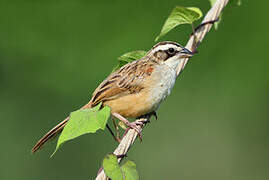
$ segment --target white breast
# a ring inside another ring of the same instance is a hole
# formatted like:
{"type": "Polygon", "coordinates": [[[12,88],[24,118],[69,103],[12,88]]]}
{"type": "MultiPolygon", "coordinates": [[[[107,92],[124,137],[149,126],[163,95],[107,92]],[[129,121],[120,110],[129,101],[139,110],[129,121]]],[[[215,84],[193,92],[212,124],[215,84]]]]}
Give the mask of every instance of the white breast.
{"type": "Polygon", "coordinates": [[[169,95],[175,83],[176,77],[176,71],[172,68],[166,64],[162,64],[157,66],[152,75],[153,81],[155,82],[150,91],[150,97],[149,102],[151,103],[153,111],[154,110],[156,110],[159,106],[162,101],[169,95]]]}

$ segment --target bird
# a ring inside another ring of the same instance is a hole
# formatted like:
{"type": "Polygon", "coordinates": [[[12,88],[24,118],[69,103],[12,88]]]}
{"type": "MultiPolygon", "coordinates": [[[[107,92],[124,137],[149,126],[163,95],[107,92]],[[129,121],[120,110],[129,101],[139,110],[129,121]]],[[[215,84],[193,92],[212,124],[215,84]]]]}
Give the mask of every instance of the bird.
{"type": "MultiPolygon", "coordinates": [[[[177,69],[180,63],[186,58],[190,58],[194,53],[178,43],[171,41],[164,41],[156,44],[147,52],[145,56],[140,59],[128,63],[109,75],[95,90],[90,101],[80,109],[92,108],[100,103],[104,106],[110,106],[112,117],[116,118],[123,122],[127,126],[134,129],[139,133],[137,122],[130,122],[127,118],[137,118],[145,116],[145,115],[154,114],[161,104],[170,93],[175,83],[177,76],[177,69]]],[[[33,153],[42,148],[47,141],[57,136],[63,129],[68,122],[69,116],[53,128],[38,141],[32,149],[33,153]]]]}

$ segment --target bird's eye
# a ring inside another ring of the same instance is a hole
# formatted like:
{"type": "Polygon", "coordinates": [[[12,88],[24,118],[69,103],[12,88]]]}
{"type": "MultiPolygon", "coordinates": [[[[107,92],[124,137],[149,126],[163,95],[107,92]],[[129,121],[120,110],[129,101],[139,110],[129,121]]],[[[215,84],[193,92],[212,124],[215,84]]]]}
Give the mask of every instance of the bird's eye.
{"type": "Polygon", "coordinates": [[[173,48],[169,48],[168,51],[169,54],[174,54],[175,53],[175,49],[173,48]]]}

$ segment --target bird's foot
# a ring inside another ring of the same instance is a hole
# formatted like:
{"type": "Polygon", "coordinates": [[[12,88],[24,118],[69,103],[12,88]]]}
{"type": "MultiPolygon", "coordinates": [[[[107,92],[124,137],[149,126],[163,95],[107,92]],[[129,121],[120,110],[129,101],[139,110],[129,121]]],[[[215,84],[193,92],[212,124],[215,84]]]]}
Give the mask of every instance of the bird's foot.
{"type": "Polygon", "coordinates": [[[142,136],[140,128],[141,125],[143,125],[143,122],[136,121],[134,122],[130,122],[125,118],[119,114],[117,113],[112,113],[113,116],[117,118],[121,121],[130,129],[134,129],[137,133],[141,141],[142,141],[142,136]]]}
{"type": "Polygon", "coordinates": [[[143,122],[140,122],[136,121],[134,122],[130,122],[126,123],[126,127],[127,125],[129,129],[134,129],[137,133],[140,140],[142,143],[142,136],[140,128],[141,125],[143,125],[143,122]]]}

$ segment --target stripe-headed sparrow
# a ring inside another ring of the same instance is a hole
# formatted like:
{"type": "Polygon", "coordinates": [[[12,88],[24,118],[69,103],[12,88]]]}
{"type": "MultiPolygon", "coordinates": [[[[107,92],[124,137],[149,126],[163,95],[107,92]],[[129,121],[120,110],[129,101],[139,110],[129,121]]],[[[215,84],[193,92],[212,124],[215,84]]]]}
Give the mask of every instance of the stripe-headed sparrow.
{"type": "MultiPolygon", "coordinates": [[[[137,130],[137,123],[133,122],[129,122],[126,118],[136,118],[153,113],[157,110],[160,104],[169,94],[174,85],[177,75],[177,70],[178,66],[184,58],[192,56],[192,52],[175,42],[165,41],[166,42],[161,42],[156,45],[142,58],[127,64],[111,74],[100,84],[94,92],[92,98],[89,103],[81,108],[90,108],[95,106],[101,102],[111,108],[111,114],[123,122],[129,127],[137,130]]],[[[67,118],[56,126],[42,138],[37,143],[32,150],[34,152],[42,147],[43,144],[49,139],[60,133],[67,122],[68,122],[69,118],[67,118]]]]}

